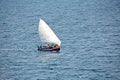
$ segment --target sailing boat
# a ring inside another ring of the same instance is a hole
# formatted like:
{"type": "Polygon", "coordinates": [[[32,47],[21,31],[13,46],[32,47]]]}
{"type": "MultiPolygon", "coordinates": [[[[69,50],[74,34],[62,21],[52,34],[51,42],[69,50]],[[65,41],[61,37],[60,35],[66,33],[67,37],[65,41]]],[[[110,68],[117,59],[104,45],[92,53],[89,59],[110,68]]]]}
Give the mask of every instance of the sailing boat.
{"type": "Polygon", "coordinates": [[[39,46],[38,45],[38,50],[45,51],[59,51],[60,50],[60,46],[61,42],[60,40],[53,31],[44,20],[40,19],[38,29],[40,37],[41,42],[49,44],[46,46],[41,46],[43,45],[39,46]]]}

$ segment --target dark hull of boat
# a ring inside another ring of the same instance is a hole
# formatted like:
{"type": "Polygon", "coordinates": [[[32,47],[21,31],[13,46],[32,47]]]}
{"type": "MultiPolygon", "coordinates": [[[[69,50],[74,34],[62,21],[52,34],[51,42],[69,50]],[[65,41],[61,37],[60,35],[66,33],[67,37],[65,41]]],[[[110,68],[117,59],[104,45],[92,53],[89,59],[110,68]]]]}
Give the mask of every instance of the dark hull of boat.
{"type": "Polygon", "coordinates": [[[42,48],[38,47],[38,50],[41,51],[60,51],[60,48],[55,49],[49,48],[51,49],[47,48],[42,48]]]}

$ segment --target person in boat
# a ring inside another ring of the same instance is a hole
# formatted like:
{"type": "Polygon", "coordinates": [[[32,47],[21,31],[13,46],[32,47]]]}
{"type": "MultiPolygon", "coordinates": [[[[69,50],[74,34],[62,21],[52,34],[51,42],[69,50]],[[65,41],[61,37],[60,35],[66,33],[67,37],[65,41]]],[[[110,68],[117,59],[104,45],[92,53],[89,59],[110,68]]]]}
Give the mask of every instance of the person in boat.
{"type": "Polygon", "coordinates": [[[53,46],[55,47],[59,45],[57,45],[57,44],[53,46]]]}
{"type": "Polygon", "coordinates": [[[47,46],[47,48],[51,49],[52,47],[52,45],[51,47],[49,43],[47,46]]]}
{"type": "Polygon", "coordinates": [[[42,49],[42,45],[41,44],[40,49],[42,49]]]}
{"type": "Polygon", "coordinates": [[[41,44],[39,47],[38,45],[38,50],[41,50],[43,48],[41,44]]]}

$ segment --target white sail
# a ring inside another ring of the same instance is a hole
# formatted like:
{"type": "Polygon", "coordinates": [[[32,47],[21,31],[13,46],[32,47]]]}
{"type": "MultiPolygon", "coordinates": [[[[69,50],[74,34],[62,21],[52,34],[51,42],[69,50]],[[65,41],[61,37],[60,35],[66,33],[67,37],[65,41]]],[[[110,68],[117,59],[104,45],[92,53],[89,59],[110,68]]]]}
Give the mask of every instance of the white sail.
{"type": "Polygon", "coordinates": [[[38,28],[41,41],[44,42],[52,43],[56,44],[60,46],[61,42],[59,39],[52,30],[47,24],[47,23],[42,20],[41,18],[39,22],[39,27],[38,28]]]}

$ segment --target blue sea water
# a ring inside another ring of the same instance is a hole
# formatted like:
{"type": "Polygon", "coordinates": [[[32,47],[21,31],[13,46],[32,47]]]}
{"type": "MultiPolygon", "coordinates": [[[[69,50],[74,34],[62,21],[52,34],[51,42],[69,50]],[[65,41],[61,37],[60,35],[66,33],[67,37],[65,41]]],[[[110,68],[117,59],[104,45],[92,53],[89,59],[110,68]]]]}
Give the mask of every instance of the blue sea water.
{"type": "Polygon", "coordinates": [[[120,0],[0,0],[0,80],[120,80],[120,0]],[[62,43],[60,52],[43,52],[37,51],[37,46],[41,44],[39,37],[38,30],[38,23],[40,18],[46,21],[49,25],[59,37],[62,43]]]}

